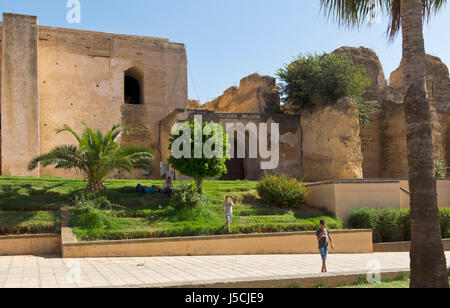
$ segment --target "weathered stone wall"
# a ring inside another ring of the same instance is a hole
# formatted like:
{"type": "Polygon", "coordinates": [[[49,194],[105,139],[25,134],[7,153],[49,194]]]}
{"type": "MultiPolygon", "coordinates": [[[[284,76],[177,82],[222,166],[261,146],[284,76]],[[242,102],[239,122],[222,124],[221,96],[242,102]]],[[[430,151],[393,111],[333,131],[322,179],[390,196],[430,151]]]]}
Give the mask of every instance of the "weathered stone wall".
{"type": "MultiPolygon", "coordinates": [[[[261,123],[279,123],[280,133],[279,156],[279,166],[274,170],[266,170],[270,173],[281,174],[288,174],[297,178],[301,178],[303,173],[301,163],[301,131],[298,117],[279,114],[262,114],[240,113],[231,113],[215,112],[208,110],[184,110],[178,109],[161,121],[161,156],[164,163],[167,163],[170,153],[168,140],[170,136],[170,131],[174,124],[193,120],[195,115],[201,115],[204,121],[212,121],[217,123],[221,123],[226,127],[227,123],[241,123],[245,125],[252,123],[258,125],[261,123]]],[[[247,157],[244,162],[245,177],[250,180],[257,180],[265,173],[260,167],[261,159],[259,155],[256,159],[248,158],[248,135],[246,141],[247,157]]],[[[268,138],[270,141],[270,130],[268,138]]]]}
{"type": "MultiPolygon", "coordinates": [[[[44,153],[61,144],[74,143],[73,137],[68,134],[55,135],[55,128],[66,124],[78,131],[82,130],[81,121],[86,122],[88,126],[105,132],[118,123],[129,125],[132,131],[129,135],[122,137],[121,143],[148,146],[155,150],[155,159],[152,164],[152,178],[159,178],[159,121],[176,108],[184,108],[187,104],[187,61],[184,45],[170,42],[166,39],[121,35],[37,26],[35,22],[32,26],[23,27],[31,21],[36,21],[36,17],[13,15],[6,15],[6,25],[4,30],[8,44],[4,48],[9,60],[3,63],[4,72],[2,80],[2,115],[3,155],[3,174],[27,175],[26,166],[29,160],[40,152],[44,153]],[[124,103],[124,84],[125,72],[131,68],[141,74],[142,100],[141,105],[128,105],[124,103]],[[17,21],[9,27],[9,18],[17,21]],[[5,87],[5,81],[11,84],[5,87]]],[[[67,176],[80,176],[77,173],[46,168],[40,170],[42,175],[67,176]]],[[[139,170],[133,177],[144,177],[139,170]]],[[[129,175],[115,174],[115,178],[129,175]]]]}
{"type": "MultiPolygon", "coordinates": [[[[381,103],[383,110],[374,118],[373,122],[361,129],[362,150],[364,158],[363,162],[364,178],[403,178],[408,176],[406,136],[406,126],[403,101],[404,83],[402,65],[390,75],[389,86],[384,78],[384,73],[380,60],[372,50],[362,47],[358,48],[342,47],[335,51],[335,53],[349,55],[356,64],[365,67],[366,75],[373,81],[363,98],[367,100],[376,100],[381,103]]],[[[450,162],[448,158],[447,134],[449,117],[447,111],[450,106],[450,81],[447,67],[438,58],[427,55],[427,88],[432,110],[433,149],[436,160],[447,160],[448,165],[450,162]]]]}
{"type": "Polygon", "coordinates": [[[249,113],[278,113],[280,110],[280,97],[276,87],[276,82],[275,78],[268,76],[262,76],[258,74],[253,74],[242,79],[239,87],[232,87],[226,90],[223,95],[208,103],[201,106],[201,108],[220,112],[249,113]]]}
{"type": "Polygon", "coordinates": [[[12,14],[3,14],[2,41],[2,54],[1,129],[2,139],[1,150],[2,175],[14,175],[35,176],[40,175],[38,171],[29,172],[27,168],[28,162],[39,153],[39,107],[37,49],[37,17],[12,14]]]}
{"type": "MultiPolygon", "coordinates": [[[[172,43],[164,39],[138,37],[42,27],[39,28],[39,57],[41,108],[41,152],[47,152],[57,144],[74,142],[70,135],[54,135],[54,128],[67,124],[79,131],[83,120],[90,126],[105,131],[117,123],[127,124],[131,127],[130,135],[122,137],[122,144],[130,144],[148,146],[155,150],[156,157],[151,167],[156,178],[159,174],[159,121],[175,108],[184,108],[187,103],[187,63],[184,45],[172,43]],[[125,73],[130,67],[142,72],[143,105],[124,105],[124,79],[125,73]]],[[[43,173],[55,175],[73,175],[47,168],[43,173]]],[[[139,171],[133,177],[141,176],[139,171]]]]}
{"type": "Polygon", "coordinates": [[[358,112],[356,104],[350,99],[344,98],[333,105],[317,106],[314,110],[302,113],[301,120],[302,139],[303,171],[303,176],[306,181],[314,181],[338,179],[359,179],[363,177],[362,165],[363,157],[361,151],[360,128],[358,118],[358,112]]]}

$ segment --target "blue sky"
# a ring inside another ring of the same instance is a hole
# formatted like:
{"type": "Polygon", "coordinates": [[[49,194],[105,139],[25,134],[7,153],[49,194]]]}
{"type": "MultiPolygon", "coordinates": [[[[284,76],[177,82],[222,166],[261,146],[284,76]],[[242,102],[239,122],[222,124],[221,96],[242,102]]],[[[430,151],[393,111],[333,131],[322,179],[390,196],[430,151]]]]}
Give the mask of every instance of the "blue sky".
{"type": "MultiPolygon", "coordinates": [[[[66,20],[66,15],[69,10],[66,6],[68,0],[1,0],[0,11],[37,15],[40,25],[82,29],[116,33],[163,37],[186,44],[189,64],[189,97],[205,102],[219,95],[230,86],[238,85],[240,79],[254,72],[274,76],[276,70],[300,53],[319,52],[330,52],[341,46],[363,46],[373,49],[381,59],[387,77],[399,65],[401,58],[401,37],[390,43],[385,36],[386,24],[385,20],[369,28],[365,28],[359,31],[340,28],[326,19],[320,11],[319,0],[140,0],[81,0],[81,24],[69,24],[66,20]]],[[[450,3],[424,30],[427,52],[441,58],[446,64],[450,66],[450,3]]]]}

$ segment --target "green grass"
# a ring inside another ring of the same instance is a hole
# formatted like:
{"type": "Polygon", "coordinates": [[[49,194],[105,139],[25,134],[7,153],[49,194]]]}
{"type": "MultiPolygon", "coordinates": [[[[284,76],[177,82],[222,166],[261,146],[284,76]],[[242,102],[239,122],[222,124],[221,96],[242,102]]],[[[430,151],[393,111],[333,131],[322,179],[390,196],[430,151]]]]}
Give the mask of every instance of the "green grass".
{"type": "MultiPolygon", "coordinates": [[[[256,193],[256,182],[246,181],[205,181],[204,186],[204,191],[208,199],[207,208],[200,213],[180,212],[173,208],[169,200],[162,194],[140,196],[135,191],[135,187],[139,183],[145,186],[157,185],[162,187],[163,181],[121,180],[109,180],[105,182],[108,198],[111,202],[124,206],[123,210],[118,211],[102,212],[109,217],[107,226],[95,229],[74,225],[74,232],[79,240],[86,241],[131,239],[180,236],[213,235],[226,234],[225,219],[222,206],[225,195],[231,195],[235,201],[234,214],[232,229],[234,234],[277,232],[306,231],[316,230],[321,218],[327,220],[330,229],[342,229],[342,222],[325,211],[303,206],[296,210],[278,208],[262,203],[256,193]]],[[[82,191],[87,183],[82,179],[49,178],[0,177],[0,210],[14,212],[19,216],[30,211],[48,211],[49,215],[63,206],[71,206],[74,195],[82,191]]],[[[11,222],[17,221],[32,222],[22,218],[11,222]]],[[[53,223],[58,222],[54,216],[53,223]]],[[[14,222],[9,226],[14,228],[14,222]]],[[[175,182],[175,186],[180,184],[175,182]]]]}
{"type": "Polygon", "coordinates": [[[0,211],[0,235],[30,234],[55,233],[59,232],[61,224],[60,216],[60,212],[56,211],[55,212],[49,211],[22,211],[18,212],[4,211],[0,211]]]}
{"type": "MultiPolygon", "coordinates": [[[[391,288],[396,289],[410,288],[410,281],[408,275],[405,273],[399,273],[395,278],[391,279],[384,279],[379,283],[372,283],[374,284],[367,283],[365,276],[359,277],[358,281],[352,284],[339,286],[336,288],[367,289],[387,289],[391,288]]],[[[327,288],[327,283],[326,278],[322,278],[324,279],[314,287],[316,288],[327,288]]],[[[302,286],[298,284],[288,285],[287,288],[302,288],[302,286]]],[[[449,277],[449,283],[450,281],[450,275],[449,277]]]]}

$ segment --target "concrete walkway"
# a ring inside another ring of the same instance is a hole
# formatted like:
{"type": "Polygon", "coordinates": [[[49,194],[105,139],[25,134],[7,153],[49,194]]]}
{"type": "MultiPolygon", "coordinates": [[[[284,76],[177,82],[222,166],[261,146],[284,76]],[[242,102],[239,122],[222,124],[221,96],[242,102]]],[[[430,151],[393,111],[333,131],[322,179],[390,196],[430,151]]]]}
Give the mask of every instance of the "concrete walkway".
{"type": "MultiPolygon", "coordinates": [[[[329,273],[324,275],[319,273],[321,265],[320,255],[281,255],[174,257],[132,258],[62,259],[58,257],[14,256],[8,256],[0,257],[0,287],[51,287],[163,287],[174,286],[207,285],[230,283],[283,280],[314,277],[331,277],[339,275],[360,274],[366,274],[371,269],[375,269],[379,265],[382,272],[390,272],[409,271],[409,253],[377,253],[375,254],[330,255],[329,262],[329,273]]],[[[450,268],[450,252],[446,252],[447,264],[450,268]]]]}

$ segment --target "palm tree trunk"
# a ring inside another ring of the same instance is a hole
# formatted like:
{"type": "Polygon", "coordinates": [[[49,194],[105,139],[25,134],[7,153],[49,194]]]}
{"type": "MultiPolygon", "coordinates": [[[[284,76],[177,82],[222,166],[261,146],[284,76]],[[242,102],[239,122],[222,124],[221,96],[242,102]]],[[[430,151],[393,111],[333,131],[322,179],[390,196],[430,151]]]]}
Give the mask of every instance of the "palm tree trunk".
{"type": "Polygon", "coordinates": [[[433,170],[433,152],[431,128],[431,113],[426,91],[426,63],[423,33],[423,21],[422,0],[401,0],[401,15],[402,21],[404,73],[405,77],[405,96],[404,100],[406,114],[408,159],[409,169],[409,179],[411,195],[411,237],[412,241],[410,254],[411,260],[411,288],[449,287],[445,256],[442,242],[439,213],[437,201],[436,181],[433,170]]]}
{"type": "Polygon", "coordinates": [[[92,192],[97,192],[101,193],[105,191],[105,189],[104,182],[101,180],[96,180],[90,179],[88,180],[87,191],[92,192]]]}

